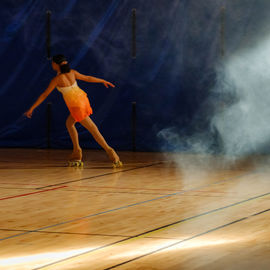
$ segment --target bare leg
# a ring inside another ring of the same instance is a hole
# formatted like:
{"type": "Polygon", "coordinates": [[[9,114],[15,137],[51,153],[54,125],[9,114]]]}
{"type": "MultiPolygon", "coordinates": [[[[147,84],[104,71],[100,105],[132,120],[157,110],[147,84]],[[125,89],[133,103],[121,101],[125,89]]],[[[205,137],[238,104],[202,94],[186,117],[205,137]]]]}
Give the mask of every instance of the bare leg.
{"type": "Polygon", "coordinates": [[[80,123],[89,131],[100,146],[105,150],[109,157],[113,162],[117,162],[119,161],[119,157],[114,150],[114,149],[109,146],[95,124],[90,118],[91,117],[87,117],[80,122],[80,123]]]}
{"type": "Polygon", "coordinates": [[[73,145],[73,152],[71,156],[71,159],[77,159],[81,160],[82,158],[82,152],[81,148],[79,144],[78,133],[75,126],[76,121],[74,119],[70,114],[66,121],[66,126],[72,141],[73,145]]]}

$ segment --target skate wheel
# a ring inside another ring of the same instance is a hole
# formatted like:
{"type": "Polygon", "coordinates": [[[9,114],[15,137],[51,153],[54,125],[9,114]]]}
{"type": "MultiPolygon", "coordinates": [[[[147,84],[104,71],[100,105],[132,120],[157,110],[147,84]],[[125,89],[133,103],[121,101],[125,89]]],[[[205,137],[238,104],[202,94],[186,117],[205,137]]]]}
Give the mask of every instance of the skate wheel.
{"type": "Polygon", "coordinates": [[[123,167],[123,163],[120,161],[116,162],[113,163],[113,168],[119,168],[123,167]]]}
{"type": "Polygon", "coordinates": [[[83,167],[83,165],[84,165],[82,161],[69,161],[68,164],[69,167],[83,167]]]}

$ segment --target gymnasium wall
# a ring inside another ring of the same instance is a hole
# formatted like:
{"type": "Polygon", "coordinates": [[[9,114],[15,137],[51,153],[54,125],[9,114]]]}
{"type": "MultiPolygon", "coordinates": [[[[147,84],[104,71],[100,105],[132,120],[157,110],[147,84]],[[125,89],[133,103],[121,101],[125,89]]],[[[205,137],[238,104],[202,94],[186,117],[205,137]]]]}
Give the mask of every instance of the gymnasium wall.
{"type": "MultiPolygon", "coordinates": [[[[236,133],[233,143],[227,130],[231,131],[240,124],[229,126],[221,119],[234,123],[238,115],[221,115],[238,102],[241,96],[237,90],[239,79],[245,80],[244,71],[236,79],[227,72],[235,56],[258,48],[260,42],[270,33],[268,14],[270,3],[266,0],[233,0],[229,1],[213,0],[72,0],[45,1],[26,0],[5,0],[0,2],[0,46],[1,68],[0,101],[0,147],[29,147],[46,148],[48,143],[48,103],[51,103],[50,140],[51,148],[71,148],[71,143],[65,125],[68,112],[60,93],[55,89],[45,102],[35,110],[31,121],[22,115],[46,88],[55,74],[47,57],[46,44],[46,11],[51,10],[51,55],[61,53],[67,56],[72,67],[81,73],[105,79],[115,84],[116,88],[107,89],[102,85],[79,81],[79,86],[87,93],[94,111],[93,119],[108,142],[117,149],[126,150],[132,149],[132,102],[136,102],[136,146],[138,151],[224,151],[233,148],[241,134],[236,133]],[[136,8],[136,58],[132,57],[132,8],[136,8]]],[[[77,124],[82,147],[91,148],[99,148],[85,129],[77,124]]],[[[268,142],[264,132],[263,149],[267,149],[268,142]]],[[[245,62],[243,69],[252,67],[253,62],[245,62]]],[[[252,129],[256,121],[244,128],[252,129]]],[[[254,69],[247,77],[254,76],[254,69]]],[[[260,60],[265,60],[262,53],[260,60]]],[[[256,90],[256,83],[251,90],[256,90]]],[[[246,116],[252,112],[246,111],[246,116]]]]}

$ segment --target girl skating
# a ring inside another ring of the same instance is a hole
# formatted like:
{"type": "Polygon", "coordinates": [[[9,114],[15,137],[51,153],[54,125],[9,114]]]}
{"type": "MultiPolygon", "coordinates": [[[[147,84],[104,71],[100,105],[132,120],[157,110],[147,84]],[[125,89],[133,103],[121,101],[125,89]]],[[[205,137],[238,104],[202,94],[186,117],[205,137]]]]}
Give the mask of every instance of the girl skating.
{"type": "Polygon", "coordinates": [[[95,77],[83,75],[76,71],[77,70],[70,69],[69,65],[64,55],[57,55],[53,57],[52,64],[52,68],[57,72],[57,76],[52,79],[48,87],[40,96],[32,106],[25,114],[30,119],[34,110],[34,109],[40,105],[56,87],[62,94],[70,113],[66,121],[66,126],[73,144],[73,151],[70,157],[69,166],[82,166],[82,150],[79,144],[78,134],[75,125],[76,122],[80,122],[92,135],[97,142],[106,152],[113,163],[113,167],[122,167],[122,163],[113,148],[108,145],[95,124],[89,116],[93,113],[86,93],[78,87],[76,79],[94,83],[102,83],[107,87],[115,87],[112,83],[95,77]]]}

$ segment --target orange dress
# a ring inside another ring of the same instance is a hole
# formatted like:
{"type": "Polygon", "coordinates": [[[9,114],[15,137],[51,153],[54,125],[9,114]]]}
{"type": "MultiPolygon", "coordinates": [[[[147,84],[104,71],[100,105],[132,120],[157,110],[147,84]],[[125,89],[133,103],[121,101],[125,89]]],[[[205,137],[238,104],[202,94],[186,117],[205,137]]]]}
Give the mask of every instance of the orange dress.
{"type": "Polygon", "coordinates": [[[62,94],[66,104],[70,112],[70,113],[77,123],[81,121],[93,113],[92,109],[90,105],[89,100],[86,93],[81,89],[78,87],[76,80],[75,82],[72,86],[66,87],[57,87],[58,91],[60,91],[62,94]]]}

